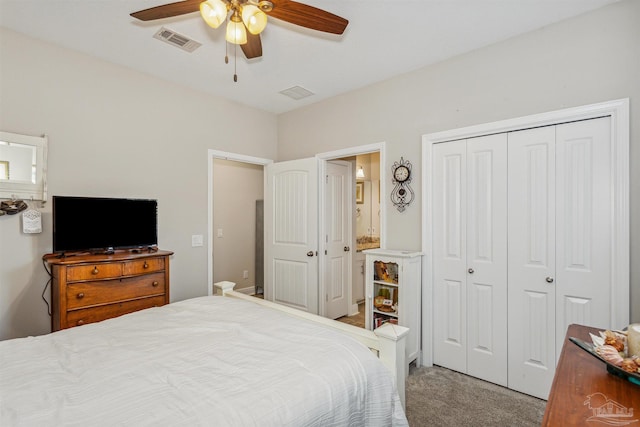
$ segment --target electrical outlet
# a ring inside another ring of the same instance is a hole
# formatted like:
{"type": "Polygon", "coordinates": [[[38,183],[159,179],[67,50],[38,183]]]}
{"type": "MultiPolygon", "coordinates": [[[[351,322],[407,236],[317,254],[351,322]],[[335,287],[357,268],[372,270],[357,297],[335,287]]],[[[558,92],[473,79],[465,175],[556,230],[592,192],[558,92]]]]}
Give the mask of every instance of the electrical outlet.
{"type": "Polygon", "coordinates": [[[217,231],[217,236],[218,238],[222,238],[223,236],[223,230],[222,228],[218,228],[217,231]]]}
{"type": "Polygon", "coordinates": [[[244,279],[248,279],[249,278],[249,274],[248,270],[244,270],[243,273],[243,277],[244,279]]]}

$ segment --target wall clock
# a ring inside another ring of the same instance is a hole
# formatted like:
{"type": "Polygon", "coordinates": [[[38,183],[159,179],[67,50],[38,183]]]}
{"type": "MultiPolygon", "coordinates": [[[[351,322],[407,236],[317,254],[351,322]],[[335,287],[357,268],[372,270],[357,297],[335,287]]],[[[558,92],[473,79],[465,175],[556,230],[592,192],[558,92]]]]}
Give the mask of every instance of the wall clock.
{"type": "Polygon", "coordinates": [[[410,162],[404,160],[402,156],[399,162],[395,162],[392,166],[392,181],[395,186],[391,193],[391,201],[397,208],[399,212],[403,212],[406,208],[414,199],[415,195],[412,189],[409,185],[412,179],[411,172],[412,167],[410,162]]]}

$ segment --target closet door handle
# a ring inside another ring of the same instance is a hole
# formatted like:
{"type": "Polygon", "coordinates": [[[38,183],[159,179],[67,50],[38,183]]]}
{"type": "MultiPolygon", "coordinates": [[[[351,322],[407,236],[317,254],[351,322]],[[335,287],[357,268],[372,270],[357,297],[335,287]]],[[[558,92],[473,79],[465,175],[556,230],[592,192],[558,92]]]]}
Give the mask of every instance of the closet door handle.
{"type": "Polygon", "coordinates": [[[554,281],[554,278],[552,277],[546,277],[546,282],[551,283],[555,282],[554,281]]]}
{"type": "Polygon", "coordinates": [[[306,255],[309,257],[313,257],[314,253],[313,251],[308,251],[306,255]]]}
{"type": "Polygon", "coordinates": [[[346,246],[343,248],[344,252],[348,252],[350,251],[350,247],[348,246],[346,246]]]}
{"type": "Polygon", "coordinates": [[[469,274],[473,274],[475,272],[473,268],[469,268],[468,271],[469,274]]]}

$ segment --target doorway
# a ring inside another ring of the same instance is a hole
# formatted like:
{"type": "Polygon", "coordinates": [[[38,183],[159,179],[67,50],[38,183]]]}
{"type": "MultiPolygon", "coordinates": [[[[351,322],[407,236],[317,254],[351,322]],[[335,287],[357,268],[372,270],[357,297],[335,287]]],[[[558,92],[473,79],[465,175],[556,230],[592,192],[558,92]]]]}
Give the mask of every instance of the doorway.
{"type": "MultiPolygon", "coordinates": [[[[380,202],[380,194],[384,194],[384,169],[380,166],[384,164],[385,150],[385,144],[383,142],[334,152],[319,154],[318,158],[324,161],[323,174],[327,174],[327,163],[341,161],[350,163],[353,171],[351,185],[354,190],[350,205],[352,225],[351,229],[350,250],[351,257],[350,268],[349,305],[347,315],[337,319],[364,328],[364,313],[365,291],[364,281],[365,261],[363,250],[384,247],[385,233],[384,209],[380,202]]],[[[321,295],[326,295],[333,285],[331,276],[320,271],[320,289],[321,295]]],[[[322,227],[321,236],[326,236],[330,233],[329,226],[326,221],[321,220],[322,227]]],[[[320,313],[328,313],[324,301],[328,298],[320,298],[320,313]]],[[[321,260],[324,265],[329,259],[321,260]]],[[[324,211],[331,210],[326,205],[324,211]]]]}
{"type": "Polygon", "coordinates": [[[235,290],[248,294],[259,293],[263,283],[259,283],[263,274],[257,270],[262,269],[262,261],[259,257],[259,246],[262,241],[259,220],[259,206],[264,194],[264,167],[272,162],[272,160],[259,158],[214,150],[208,150],[208,231],[207,235],[208,249],[208,294],[213,295],[213,283],[222,280],[230,280],[237,284],[235,290]]]}
{"type": "MultiPolygon", "coordinates": [[[[215,282],[213,269],[214,245],[220,231],[224,241],[226,235],[225,228],[215,225],[214,213],[214,193],[213,188],[216,181],[214,177],[215,159],[238,162],[253,165],[257,165],[264,170],[264,167],[273,163],[271,159],[265,159],[214,150],[209,150],[209,177],[208,184],[209,188],[208,249],[208,270],[209,294],[213,294],[211,285],[215,282]]],[[[325,174],[328,161],[348,158],[353,164],[352,170],[357,171],[357,161],[364,168],[367,160],[361,160],[359,156],[368,155],[374,155],[377,161],[377,166],[369,165],[369,172],[373,175],[378,172],[378,185],[367,185],[367,190],[371,192],[370,198],[377,194],[385,194],[385,171],[379,166],[385,164],[385,142],[315,155],[319,161],[321,174],[325,174]]],[[[374,213],[377,218],[375,225],[370,226],[368,231],[375,234],[375,244],[384,247],[385,237],[385,213],[383,207],[374,213]]],[[[354,315],[359,312],[358,303],[364,301],[364,285],[362,285],[362,293],[352,295],[352,288],[353,276],[349,282],[348,314],[354,315]]],[[[327,285],[323,281],[323,268],[318,268],[318,293],[323,296],[327,285]]],[[[364,260],[359,264],[354,264],[354,259],[352,259],[351,267],[352,275],[360,274],[363,282],[364,260]]],[[[352,205],[353,224],[356,224],[357,203],[353,192],[352,205]]],[[[324,298],[319,298],[318,314],[326,315],[324,298]]],[[[357,249],[356,231],[355,227],[351,227],[353,235],[350,246],[357,249]]],[[[325,232],[324,226],[320,225],[320,234],[325,232]]],[[[238,269],[242,274],[247,268],[242,267],[238,269]]],[[[359,253],[356,249],[350,252],[355,255],[359,253]]],[[[324,208],[320,208],[321,216],[324,208]]],[[[362,243],[368,239],[360,239],[362,243]]],[[[353,186],[355,187],[355,172],[353,186]]],[[[320,261],[325,262],[324,256],[320,261]]],[[[365,198],[369,194],[364,192],[365,198]]],[[[224,281],[230,279],[223,277],[224,281]]],[[[361,212],[364,206],[360,206],[361,212]]],[[[247,290],[252,286],[246,286],[247,290]]],[[[218,177],[217,181],[223,180],[218,177]]]]}

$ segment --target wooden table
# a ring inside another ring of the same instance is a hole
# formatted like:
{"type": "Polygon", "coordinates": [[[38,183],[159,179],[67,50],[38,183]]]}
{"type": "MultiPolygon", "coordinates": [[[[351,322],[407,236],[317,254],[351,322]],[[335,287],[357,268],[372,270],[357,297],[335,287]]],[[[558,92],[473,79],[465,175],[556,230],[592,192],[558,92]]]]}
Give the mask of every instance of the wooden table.
{"type": "Polygon", "coordinates": [[[640,426],[640,386],[607,372],[605,363],[597,359],[568,340],[568,337],[574,337],[590,343],[589,332],[598,333],[598,329],[574,324],[569,326],[555,374],[542,424],[544,426],[592,426],[623,425],[640,426]]]}

